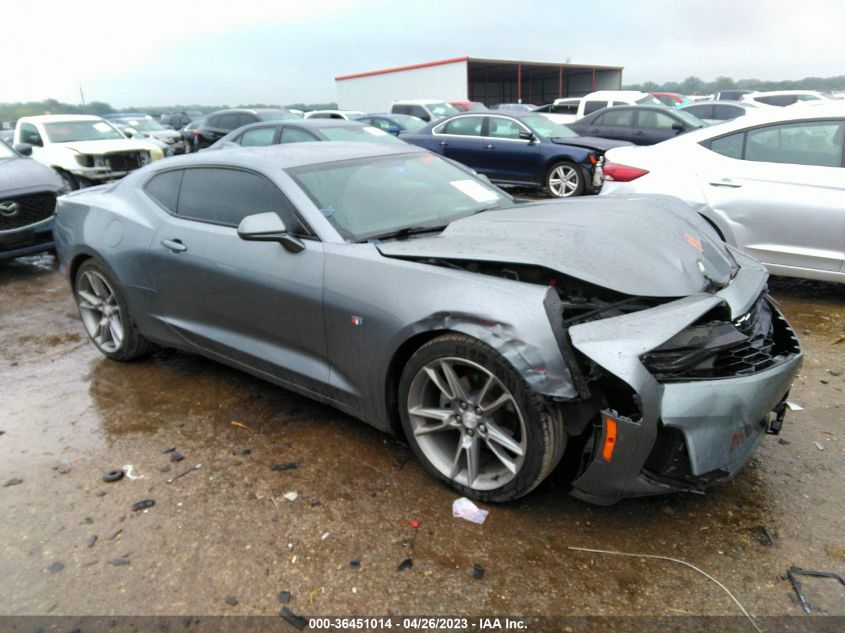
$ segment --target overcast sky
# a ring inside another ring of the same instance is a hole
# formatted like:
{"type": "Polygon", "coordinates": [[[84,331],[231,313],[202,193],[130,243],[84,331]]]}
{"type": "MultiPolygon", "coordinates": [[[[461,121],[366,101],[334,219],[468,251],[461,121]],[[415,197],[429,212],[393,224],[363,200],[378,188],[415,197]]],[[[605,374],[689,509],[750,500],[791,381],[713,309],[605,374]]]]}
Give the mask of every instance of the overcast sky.
{"type": "Polygon", "coordinates": [[[277,103],[335,101],[334,76],[464,55],[494,58],[625,66],[623,82],[681,80],[693,74],[707,81],[723,74],[734,78],[789,79],[845,74],[845,0],[414,0],[230,0],[79,3],[57,0],[3,0],[3,58],[0,102],[52,98],[77,104],[81,82],[87,101],[100,100],[121,108],[131,105],[277,103]]]}

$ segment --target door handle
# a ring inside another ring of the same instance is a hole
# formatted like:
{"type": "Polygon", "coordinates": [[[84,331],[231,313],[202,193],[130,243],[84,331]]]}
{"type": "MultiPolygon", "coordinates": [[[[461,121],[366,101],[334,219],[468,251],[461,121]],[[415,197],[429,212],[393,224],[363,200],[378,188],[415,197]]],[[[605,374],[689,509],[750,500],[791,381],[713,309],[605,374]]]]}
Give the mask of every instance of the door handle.
{"type": "Polygon", "coordinates": [[[441,145],[439,146],[446,147],[448,145],[447,141],[444,140],[439,143],[441,145]]]}
{"type": "Polygon", "coordinates": [[[645,135],[645,132],[641,130],[637,131],[633,133],[638,136],[641,136],[645,135]]]}
{"type": "Polygon", "coordinates": [[[187,251],[187,246],[182,243],[178,238],[173,240],[162,240],[161,243],[164,247],[170,250],[175,253],[187,251]]]}
{"type": "Polygon", "coordinates": [[[592,134],[594,134],[600,132],[600,129],[598,128],[593,128],[588,131],[592,134]]]}
{"type": "Polygon", "coordinates": [[[726,178],[718,181],[712,181],[708,183],[712,186],[721,187],[734,188],[738,188],[742,187],[742,183],[737,183],[731,180],[726,178]]]}
{"type": "Polygon", "coordinates": [[[495,146],[491,144],[488,144],[484,146],[484,149],[491,150],[495,149],[495,146]]]}

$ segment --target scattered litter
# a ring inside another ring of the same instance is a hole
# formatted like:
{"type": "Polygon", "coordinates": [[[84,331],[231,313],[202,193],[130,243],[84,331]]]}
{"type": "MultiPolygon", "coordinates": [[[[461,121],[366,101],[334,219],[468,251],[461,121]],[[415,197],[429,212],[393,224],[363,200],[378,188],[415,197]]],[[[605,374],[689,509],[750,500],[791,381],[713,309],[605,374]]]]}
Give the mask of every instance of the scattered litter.
{"type": "Polygon", "coordinates": [[[92,535],[87,541],[87,547],[89,548],[93,547],[96,543],[98,538],[96,535],[92,535]]]}
{"type": "Polygon", "coordinates": [[[489,513],[488,511],[478,508],[473,502],[463,496],[462,498],[454,500],[452,510],[454,518],[462,518],[468,521],[478,524],[483,524],[489,513]]]}
{"type": "Polygon", "coordinates": [[[203,464],[194,464],[194,465],[185,471],[167,480],[166,479],[166,483],[170,484],[179,479],[192,472],[201,468],[203,464]]]}
{"type": "Polygon", "coordinates": [[[123,566],[130,565],[130,561],[128,559],[124,558],[116,558],[108,561],[109,564],[113,566],[123,566]]]}
{"type": "Polygon", "coordinates": [[[744,615],[759,633],[763,633],[763,631],[751,615],[746,610],[738,600],[722,583],[712,576],[699,568],[685,561],[679,559],[658,555],[630,553],[568,546],[569,550],[608,555],[664,560],[680,564],[690,568],[709,579],[721,588],[733,601],[744,615]]]}
{"type": "Polygon", "coordinates": [[[837,345],[842,343],[845,342],[845,336],[841,336],[836,339],[833,340],[831,344],[833,345],[837,345]]]}
{"type": "Polygon", "coordinates": [[[811,610],[810,606],[806,598],[801,591],[801,585],[795,576],[802,575],[815,577],[830,578],[836,579],[843,585],[845,585],[845,579],[841,576],[833,572],[821,571],[800,568],[792,566],[787,569],[787,576],[791,583],[794,590],[805,613],[810,614],[811,610]]]}
{"type": "Polygon", "coordinates": [[[225,600],[226,603],[231,606],[236,606],[238,605],[238,601],[236,597],[234,596],[227,596],[225,600]]]}
{"type": "Polygon", "coordinates": [[[5,433],[5,431],[4,430],[0,430],[0,436],[4,435],[5,433]]]}
{"type": "Polygon", "coordinates": [[[281,496],[285,499],[292,502],[296,500],[298,497],[298,493],[293,491],[290,491],[281,496]]]}
{"type": "Polygon", "coordinates": [[[293,626],[300,630],[304,629],[307,624],[307,620],[306,619],[291,612],[287,607],[283,607],[280,613],[280,616],[293,626]]]}
{"type": "Polygon", "coordinates": [[[236,455],[245,456],[247,456],[252,454],[252,449],[246,448],[247,449],[242,449],[235,452],[236,455]]]}
{"type": "Polygon", "coordinates": [[[166,473],[171,472],[172,469],[170,465],[166,465],[158,469],[162,473],[166,473]]]}
{"type": "Polygon", "coordinates": [[[125,472],[125,476],[131,480],[139,479],[145,477],[140,474],[136,475],[134,471],[134,466],[130,464],[131,465],[123,465],[123,471],[125,472]]]}
{"type": "Polygon", "coordinates": [[[155,505],[155,501],[151,499],[146,499],[138,502],[132,505],[132,511],[139,511],[147,509],[152,507],[155,505]]]}
{"type": "Polygon", "coordinates": [[[827,373],[829,373],[831,376],[838,377],[842,375],[842,372],[836,370],[826,369],[827,373]]]}
{"type": "Polygon", "coordinates": [[[409,548],[413,547],[413,542],[411,541],[407,541],[407,540],[402,542],[402,546],[409,549],[409,548]]]}
{"type": "Polygon", "coordinates": [[[415,529],[419,529],[420,525],[420,521],[416,519],[412,519],[410,522],[412,528],[415,529]]]}
{"type": "Polygon", "coordinates": [[[242,423],[238,421],[230,421],[230,425],[243,429],[248,430],[249,428],[247,425],[242,423]]]}
{"type": "Polygon", "coordinates": [[[17,485],[23,483],[23,480],[18,478],[13,478],[11,479],[10,479],[4,483],[3,487],[9,487],[17,485]]]}
{"type": "Polygon", "coordinates": [[[272,467],[271,471],[281,472],[289,470],[298,468],[298,463],[285,463],[283,464],[278,464],[272,467]]]}
{"type": "Polygon", "coordinates": [[[59,461],[57,465],[53,468],[61,474],[65,474],[69,473],[72,469],[72,465],[70,461],[66,459],[62,459],[64,460],[59,461]]]}
{"type": "Polygon", "coordinates": [[[778,441],[779,444],[783,445],[787,445],[791,444],[791,442],[783,438],[779,438],[778,441]]]}
{"type": "Polygon", "coordinates": [[[357,589],[356,587],[352,587],[352,590],[351,590],[353,594],[357,594],[357,589]]]}
{"type": "Polygon", "coordinates": [[[117,470],[112,470],[105,473],[102,478],[104,482],[110,483],[118,481],[122,479],[125,475],[124,470],[121,469],[117,470]]]}
{"type": "Polygon", "coordinates": [[[294,555],[291,560],[291,563],[294,564],[296,563],[297,559],[297,555],[294,555]]]}
{"type": "Polygon", "coordinates": [[[479,580],[483,579],[485,572],[485,568],[481,565],[477,563],[473,565],[473,577],[475,580],[479,580]]]}
{"type": "Polygon", "coordinates": [[[361,567],[361,563],[360,559],[355,558],[357,559],[352,559],[349,564],[353,569],[357,569],[361,567]]]}
{"type": "Polygon", "coordinates": [[[320,540],[325,540],[329,537],[330,533],[331,532],[326,532],[321,535],[320,540]]]}
{"type": "Polygon", "coordinates": [[[290,541],[287,545],[288,550],[292,550],[293,548],[293,543],[291,542],[290,541]]]}
{"type": "Polygon", "coordinates": [[[84,517],[83,521],[85,524],[89,524],[89,525],[94,523],[94,521],[92,517],[84,517]]]}
{"type": "Polygon", "coordinates": [[[676,513],[675,512],[669,505],[663,505],[660,507],[660,511],[668,516],[672,516],[676,513]]]}
{"type": "Polygon", "coordinates": [[[818,441],[814,442],[815,445],[820,451],[824,451],[825,450],[824,446],[819,442],[818,441]]]}
{"type": "Polygon", "coordinates": [[[321,502],[316,498],[311,498],[309,502],[310,507],[313,507],[311,508],[317,507],[321,505],[321,502]]]}
{"type": "Polygon", "coordinates": [[[170,460],[172,462],[179,462],[185,459],[183,454],[177,451],[171,453],[170,460]]]}
{"type": "Polygon", "coordinates": [[[284,604],[288,604],[290,602],[292,594],[288,591],[281,591],[277,596],[280,603],[284,604]]]}
{"type": "Polygon", "coordinates": [[[411,558],[407,558],[401,562],[398,566],[397,570],[400,571],[400,572],[413,567],[413,561],[411,558]]]}
{"type": "Polygon", "coordinates": [[[786,404],[789,409],[789,410],[796,411],[801,411],[805,409],[800,405],[796,403],[791,401],[787,401],[786,404]]]}
{"type": "Polygon", "coordinates": [[[112,541],[118,538],[118,537],[122,535],[123,531],[123,529],[118,529],[108,537],[108,541],[112,541]]]}
{"type": "Polygon", "coordinates": [[[168,447],[163,450],[162,453],[163,454],[173,453],[176,449],[175,447],[168,447]]]}
{"type": "Polygon", "coordinates": [[[62,562],[58,561],[54,561],[48,568],[49,573],[54,574],[59,572],[63,570],[65,566],[62,562]]]}
{"type": "Polygon", "coordinates": [[[756,526],[751,529],[751,534],[760,544],[766,547],[772,547],[774,543],[774,539],[773,536],[766,526],[756,526]]]}

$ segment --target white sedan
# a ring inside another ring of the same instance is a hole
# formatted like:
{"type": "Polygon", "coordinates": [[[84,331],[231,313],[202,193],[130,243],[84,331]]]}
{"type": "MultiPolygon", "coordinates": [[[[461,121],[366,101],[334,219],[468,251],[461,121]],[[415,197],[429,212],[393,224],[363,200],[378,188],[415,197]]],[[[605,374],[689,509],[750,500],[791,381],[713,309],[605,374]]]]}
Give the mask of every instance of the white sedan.
{"type": "Polygon", "coordinates": [[[680,197],[708,220],[726,241],[760,260],[774,274],[845,283],[845,104],[832,103],[828,107],[786,108],[758,113],[671,139],[653,146],[615,148],[606,153],[602,194],[658,193],[680,197]]]}

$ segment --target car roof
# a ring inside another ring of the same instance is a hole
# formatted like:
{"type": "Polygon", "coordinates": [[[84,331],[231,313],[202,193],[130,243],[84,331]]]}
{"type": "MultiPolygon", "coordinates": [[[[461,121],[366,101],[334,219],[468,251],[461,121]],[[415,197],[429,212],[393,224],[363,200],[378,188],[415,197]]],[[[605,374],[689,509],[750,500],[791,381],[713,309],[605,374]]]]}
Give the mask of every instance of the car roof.
{"type": "Polygon", "coordinates": [[[148,117],[152,118],[148,114],[140,112],[114,112],[105,115],[104,118],[108,119],[123,118],[141,118],[148,117]]]}
{"type": "Polygon", "coordinates": [[[795,89],[793,90],[765,91],[758,91],[746,94],[745,96],[748,97],[755,98],[759,96],[783,96],[807,94],[818,95],[823,94],[819,91],[815,90],[799,90],[795,89]]]}
{"type": "Polygon", "coordinates": [[[392,105],[424,105],[432,103],[448,103],[448,101],[444,99],[403,99],[392,102],[392,105]]]}
{"type": "Polygon", "coordinates": [[[206,165],[211,166],[227,165],[260,168],[267,170],[280,168],[285,169],[309,165],[364,158],[415,153],[427,153],[428,150],[409,144],[393,144],[326,141],[247,147],[232,147],[223,151],[194,153],[172,157],[154,162],[149,167],[158,171],[170,168],[206,165]]]}
{"type": "Polygon", "coordinates": [[[89,121],[103,121],[104,119],[98,116],[81,114],[77,115],[71,114],[64,114],[62,115],[37,115],[24,117],[20,117],[17,121],[28,121],[45,123],[56,122],[89,121]]]}
{"type": "Polygon", "coordinates": [[[289,110],[282,108],[230,108],[213,111],[204,116],[208,116],[229,113],[249,113],[256,114],[268,112],[289,112],[289,110]]]}
{"type": "Polygon", "coordinates": [[[618,98],[641,98],[650,94],[642,91],[620,90],[600,90],[587,94],[583,99],[588,99],[605,98],[609,99],[618,98]]]}
{"type": "Polygon", "coordinates": [[[686,109],[693,106],[712,105],[728,105],[737,106],[746,109],[756,109],[756,105],[748,102],[743,102],[735,100],[726,100],[712,100],[692,102],[684,105],[679,109],[686,109]]]}
{"type": "Polygon", "coordinates": [[[313,128],[318,129],[322,128],[343,127],[369,127],[363,123],[355,120],[335,119],[307,119],[276,121],[266,121],[258,122],[239,127],[231,132],[239,132],[255,128],[270,127],[282,125],[289,126],[298,126],[306,128],[313,128]]]}

